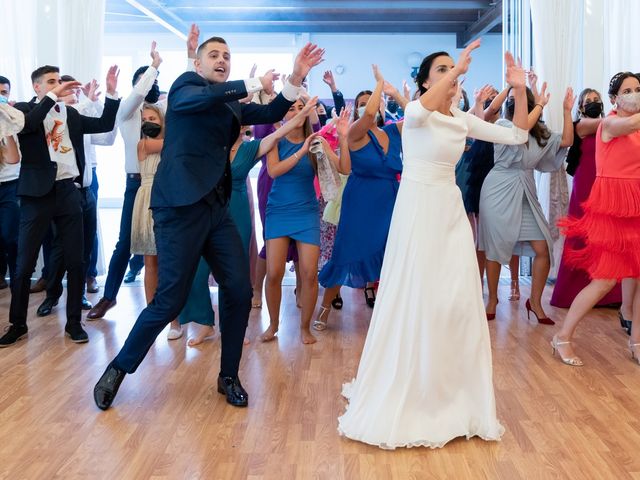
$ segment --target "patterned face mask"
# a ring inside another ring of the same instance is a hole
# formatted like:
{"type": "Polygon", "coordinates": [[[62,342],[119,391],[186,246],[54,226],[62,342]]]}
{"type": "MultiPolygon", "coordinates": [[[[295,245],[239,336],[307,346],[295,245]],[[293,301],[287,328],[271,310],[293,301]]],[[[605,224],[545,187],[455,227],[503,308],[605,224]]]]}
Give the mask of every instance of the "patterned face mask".
{"type": "Polygon", "coordinates": [[[640,92],[633,92],[631,93],[618,95],[616,98],[616,102],[617,108],[625,111],[631,113],[636,113],[640,112],[640,92]]]}

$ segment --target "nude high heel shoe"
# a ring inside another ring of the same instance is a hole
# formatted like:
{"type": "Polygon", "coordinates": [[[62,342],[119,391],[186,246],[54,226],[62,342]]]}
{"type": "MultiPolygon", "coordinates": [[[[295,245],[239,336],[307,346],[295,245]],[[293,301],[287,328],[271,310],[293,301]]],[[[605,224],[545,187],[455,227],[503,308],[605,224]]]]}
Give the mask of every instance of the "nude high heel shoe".
{"type": "Polygon", "coordinates": [[[327,327],[328,319],[331,308],[331,306],[327,307],[320,305],[320,311],[317,318],[313,323],[313,328],[317,331],[324,331],[327,327]]]}
{"type": "Polygon", "coordinates": [[[557,346],[563,345],[570,344],[570,341],[559,341],[555,334],[550,343],[552,347],[552,355],[555,355],[556,351],[557,351],[563,363],[567,365],[574,366],[583,366],[584,364],[582,360],[578,357],[563,357],[559,351],[557,346]]]}

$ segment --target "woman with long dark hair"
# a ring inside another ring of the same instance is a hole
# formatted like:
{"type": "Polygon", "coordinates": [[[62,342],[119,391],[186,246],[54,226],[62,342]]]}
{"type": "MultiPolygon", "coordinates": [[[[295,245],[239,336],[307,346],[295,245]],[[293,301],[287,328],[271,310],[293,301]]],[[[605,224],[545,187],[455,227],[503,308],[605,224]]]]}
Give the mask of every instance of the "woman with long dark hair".
{"type": "Polygon", "coordinates": [[[478,40],[464,50],[457,63],[444,51],[430,55],[423,60],[417,77],[421,98],[406,105],[403,132],[403,171],[386,247],[379,291],[356,379],[344,387],[343,392],[350,402],[339,422],[339,432],[350,438],[384,448],[420,446],[441,447],[453,438],[478,436],[486,440],[499,440],[504,430],[497,419],[493,386],[490,336],[485,316],[472,233],[455,180],[454,168],[464,149],[466,136],[498,143],[518,144],[526,142],[526,107],[524,69],[515,65],[512,55],[506,55],[507,81],[513,86],[516,100],[513,124],[510,128],[491,124],[458,109],[452,102],[460,76],[468,70],[471,51],[480,45],[478,40]]]}
{"type": "MultiPolygon", "coordinates": [[[[531,296],[526,303],[527,315],[534,314],[540,324],[555,324],[546,314],[541,303],[542,295],[551,265],[553,241],[549,227],[537,197],[534,175],[534,169],[545,173],[561,169],[568,148],[573,142],[573,127],[571,111],[575,99],[571,88],[567,89],[564,100],[564,121],[562,134],[553,133],[540,121],[541,113],[549,98],[545,83],[540,92],[535,94],[530,89],[526,90],[528,113],[529,138],[527,144],[514,146],[494,145],[494,166],[485,179],[481,191],[479,208],[478,249],[485,252],[489,297],[486,309],[486,316],[489,321],[495,318],[498,301],[498,287],[501,265],[509,264],[513,255],[535,257],[533,262],[531,296]]],[[[496,121],[497,125],[510,126],[514,112],[514,101],[512,90],[507,97],[504,119],[496,121]]]]}

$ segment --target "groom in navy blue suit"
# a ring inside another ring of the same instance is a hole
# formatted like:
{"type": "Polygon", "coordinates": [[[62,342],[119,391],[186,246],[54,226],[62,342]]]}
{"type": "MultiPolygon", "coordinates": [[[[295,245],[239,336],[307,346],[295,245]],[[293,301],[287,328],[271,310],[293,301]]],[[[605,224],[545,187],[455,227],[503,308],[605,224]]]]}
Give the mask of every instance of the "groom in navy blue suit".
{"type": "Polygon", "coordinates": [[[308,43],[296,57],[293,72],[283,90],[269,105],[242,104],[238,101],[259,90],[273,91],[274,72],[270,71],[263,77],[237,81],[227,81],[230,69],[230,52],[224,38],[212,37],[199,46],[195,63],[196,71],[181,74],[169,91],[164,144],[152,191],[151,201],[158,258],[158,285],[154,299],[138,317],[121,351],[110,364],[94,388],[94,398],[98,407],[105,410],[110,406],[126,373],[134,373],[158,335],[180,312],[186,301],[200,256],[205,258],[219,285],[223,300],[219,307],[222,350],[218,389],[233,406],[248,406],[248,396],[240,382],[238,374],[245,332],[251,307],[252,288],[250,283],[248,252],[244,251],[239,233],[229,214],[228,203],[231,192],[230,149],[238,136],[241,125],[268,124],[281,120],[296,99],[302,80],[314,66],[322,61],[323,50],[308,43]]]}

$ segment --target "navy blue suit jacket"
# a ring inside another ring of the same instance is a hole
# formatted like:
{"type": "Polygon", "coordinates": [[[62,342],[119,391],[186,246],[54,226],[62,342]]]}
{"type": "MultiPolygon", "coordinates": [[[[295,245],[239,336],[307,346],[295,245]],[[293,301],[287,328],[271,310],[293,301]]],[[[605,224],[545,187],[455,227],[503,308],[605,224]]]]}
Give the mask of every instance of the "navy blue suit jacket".
{"type": "Polygon", "coordinates": [[[293,102],[287,100],[280,94],[269,105],[241,104],[237,101],[248,95],[244,81],[231,81],[223,83],[212,83],[194,72],[186,72],[177,78],[170,89],[165,124],[165,135],[161,158],[154,180],[150,208],[187,206],[194,204],[209,194],[227,174],[223,181],[226,197],[231,195],[231,177],[229,159],[230,149],[238,137],[241,125],[267,124],[276,122],[282,119],[293,102]]]}

